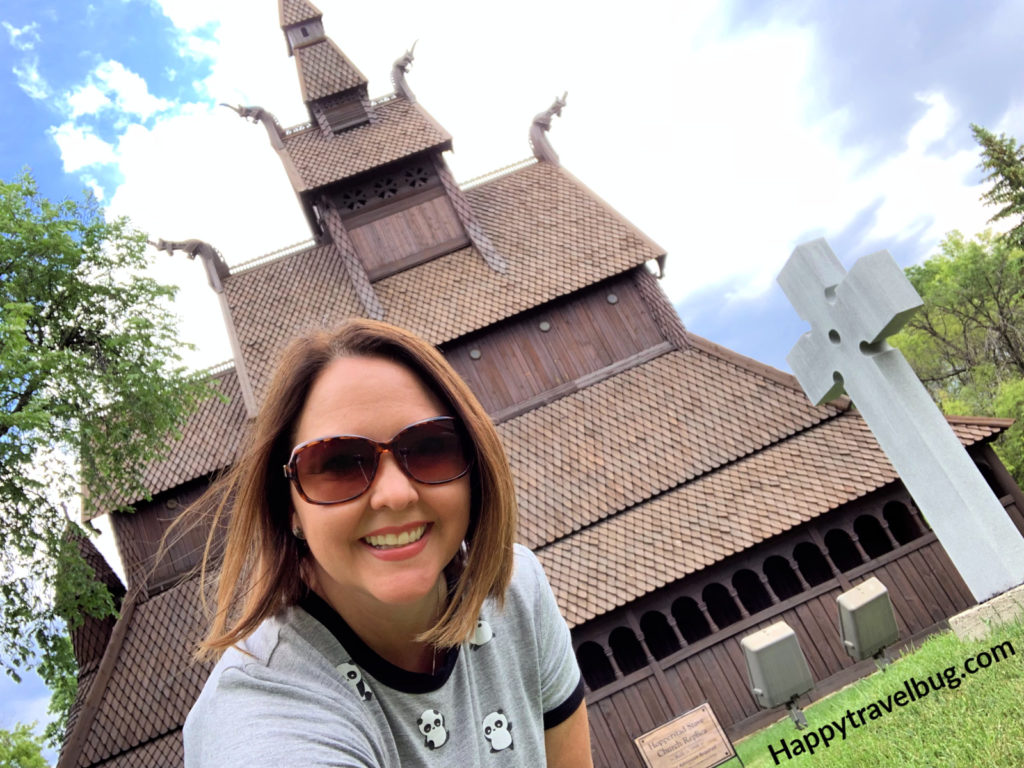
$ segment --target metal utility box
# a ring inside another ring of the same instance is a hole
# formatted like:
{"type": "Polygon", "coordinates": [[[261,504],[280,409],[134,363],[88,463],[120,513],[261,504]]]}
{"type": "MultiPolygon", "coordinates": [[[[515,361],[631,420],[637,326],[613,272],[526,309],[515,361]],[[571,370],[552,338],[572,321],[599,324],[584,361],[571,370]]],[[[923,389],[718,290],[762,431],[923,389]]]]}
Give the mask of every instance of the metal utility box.
{"type": "Polygon", "coordinates": [[[857,662],[874,656],[899,639],[899,632],[890,598],[886,587],[877,578],[873,577],[837,597],[839,616],[839,631],[844,648],[857,662]]]}
{"type": "Polygon", "coordinates": [[[743,638],[741,644],[745,658],[752,692],[758,704],[765,709],[781,705],[813,688],[813,678],[795,632],[783,620],[743,638]]]}

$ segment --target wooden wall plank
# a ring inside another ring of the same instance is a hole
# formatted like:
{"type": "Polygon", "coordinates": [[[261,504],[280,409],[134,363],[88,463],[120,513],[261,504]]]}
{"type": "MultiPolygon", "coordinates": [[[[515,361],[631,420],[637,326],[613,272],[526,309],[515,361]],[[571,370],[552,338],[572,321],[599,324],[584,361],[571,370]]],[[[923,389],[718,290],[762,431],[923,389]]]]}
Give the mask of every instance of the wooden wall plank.
{"type": "Polygon", "coordinates": [[[926,616],[930,624],[945,618],[948,614],[943,613],[942,608],[932,593],[927,579],[917,566],[915,561],[908,557],[893,563],[893,567],[899,569],[907,583],[911,585],[917,598],[918,604],[926,616]]]}
{"type": "Polygon", "coordinates": [[[483,332],[444,347],[444,353],[490,413],[498,412],[596,372],[663,343],[660,332],[631,278],[623,277],[607,282],[491,327],[483,332]],[[482,354],[476,361],[468,357],[471,349],[478,349],[482,354]],[[608,304],[607,297],[613,291],[618,299],[616,304],[608,304]],[[540,330],[540,322],[550,323],[550,329],[545,332],[540,330]]]}

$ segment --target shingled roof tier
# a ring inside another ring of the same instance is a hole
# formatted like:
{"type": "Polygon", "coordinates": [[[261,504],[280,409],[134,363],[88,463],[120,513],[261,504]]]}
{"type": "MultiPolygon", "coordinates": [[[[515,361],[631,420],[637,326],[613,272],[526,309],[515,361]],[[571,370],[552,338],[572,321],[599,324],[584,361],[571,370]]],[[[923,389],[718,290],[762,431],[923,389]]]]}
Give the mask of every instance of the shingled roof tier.
{"type": "MultiPolygon", "coordinates": [[[[376,282],[373,287],[386,312],[385,320],[408,329],[439,345],[662,256],[664,252],[565,171],[546,163],[536,163],[466,192],[485,231],[509,265],[505,275],[492,270],[474,249],[466,248],[376,282]]],[[[285,342],[300,330],[337,323],[363,311],[343,267],[330,248],[317,247],[231,275],[223,283],[258,402],[263,398],[275,360],[285,342]],[[280,309],[278,315],[265,312],[268,305],[280,309]]]]}
{"type": "Polygon", "coordinates": [[[168,456],[162,460],[148,465],[143,481],[146,488],[154,495],[177,486],[192,479],[210,474],[231,464],[245,428],[247,418],[236,371],[232,368],[214,376],[213,381],[218,382],[217,391],[223,398],[214,396],[201,403],[184,430],[182,438],[171,446],[168,456]]]}
{"type": "Polygon", "coordinates": [[[375,106],[373,121],[336,134],[326,134],[316,125],[283,136],[284,151],[298,176],[293,179],[297,192],[305,192],[349,178],[377,167],[426,151],[442,151],[451,149],[451,137],[422,107],[403,98],[397,97],[375,106]]]}
{"type": "Polygon", "coordinates": [[[362,85],[366,85],[368,81],[361,71],[349,60],[338,46],[329,38],[324,38],[317,42],[307,45],[297,46],[294,51],[297,65],[301,74],[299,80],[302,90],[303,100],[307,102],[343,92],[362,85]]]}
{"type": "Polygon", "coordinates": [[[108,653],[117,651],[117,661],[106,680],[95,679],[93,685],[104,685],[104,694],[89,724],[89,731],[79,755],[78,765],[172,765],[174,761],[164,758],[175,754],[180,765],[180,728],[213,665],[194,662],[192,653],[204,630],[206,619],[200,609],[197,579],[190,579],[135,607],[130,625],[119,648],[108,648],[108,653]],[[145,763],[136,751],[127,757],[128,762],[102,762],[141,745],[157,750],[153,762],[145,763]]]}
{"type": "Polygon", "coordinates": [[[322,17],[322,12],[308,0],[280,0],[280,23],[282,27],[287,27],[307,21],[317,19],[322,17]]]}
{"type": "MultiPolygon", "coordinates": [[[[692,481],[537,551],[567,622],[572,628],[809,520],[898,479],[895,472],[860,415],[851,411],[692,481]]],[[[1006,423],[994,419],[952,423],[961,442],[967,446],[998,434],[1006,423]]]]}
{"type": "Polygon", "coordinates": [[[750,372],[739,355],[721,356],[696,346],[683,351],[672,352],[500,425],[498,429],[510,458],[521,512],[519,540],[530,548],[537,548],[685,482],[840,413],[835,404],[813,408],[794,381],[789,385],[750,372]]]}

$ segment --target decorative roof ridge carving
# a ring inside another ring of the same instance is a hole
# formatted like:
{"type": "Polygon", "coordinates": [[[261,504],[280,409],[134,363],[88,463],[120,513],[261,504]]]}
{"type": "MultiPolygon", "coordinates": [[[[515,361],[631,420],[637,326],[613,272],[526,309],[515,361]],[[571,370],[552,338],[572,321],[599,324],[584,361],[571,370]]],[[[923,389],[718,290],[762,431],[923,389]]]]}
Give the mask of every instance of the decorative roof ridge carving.
{"type": "Polygon", "coordinates": [[[252,270],[263,265],[312,248],[317,246],[316,240],[311,238],[281,248],[276,250],[256,257],[232,266],[231,269],[231,276],[252,270]]]}
{"type": "Polygon", "coordinates": [[[553,117],[561,115],[562,109],[566,106],[567,91],[561,97],[557,98],[548,109],[534,117],[529,133],[529,139],[530,145],[537,160],[559,165],[559,157],[548,140],[547,133],[550,129],[553,117]]]}
{"type": "Polygon", "coordinates": [[[262,123],[274,148],[279,150],[283,148],[283,141],[284,131],[275,115],[269,111],[259,106],[252,106],[240,105],[234,106],[224,103],[219,104],[232,110],[244,119],[248,119],[255,123],[262,123]]]}
{"type": "Polygon", "coordinates": [[[176,251],[184,252],[191,261],[198,255],[203,262],[209,285],[218,294],[223,292],[222,279],[230,275],[230,270],[221,253],[214,247],[207,242],[197,239],[190,239],[183,241],[167,241],[162,238],[155,241],[147,241],[150,245],[159,250],[172,254],[176,251]]]}
{"type": "Polygon", "coordinates": [[[314,128],[315,124],[311,121],[306,121],[306,122],[294,125],[283,129],[285,136],[290,136],[297,133],[314,128]]]}
{"type": "Polygon", "coordinates": [[[411,47],[398,59],[393,64],[391,72],[391,81],[395,89],[395,95],[400,94],[412,103],[416,103],[416,98],[408,84],[405,76],[414,60],[414,50],[417,41],[415,41],[411,47]]]}
{"type": "Polygon", "coordinates": [[[538,161],[536,157],[531,156],[499,168],[477,176],[463,182],[458,183],[459,188],[465,191],[481,186],[491,181],[511,174],[517,171],[530,166],[535,165],[538,161]]]}
{"type": "Polygon", "coordinates": [[[203,369],[200,372],[210,378],[214,378],[230,371],[235,368],[235,360],[226,360],[203,369]]]}

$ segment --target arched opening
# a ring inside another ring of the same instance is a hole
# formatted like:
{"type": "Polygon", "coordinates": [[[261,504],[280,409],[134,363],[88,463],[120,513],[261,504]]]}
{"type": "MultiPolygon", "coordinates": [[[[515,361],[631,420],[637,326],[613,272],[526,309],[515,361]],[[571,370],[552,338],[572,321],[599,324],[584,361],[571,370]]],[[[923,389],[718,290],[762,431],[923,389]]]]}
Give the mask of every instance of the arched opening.
{"type": "Polygon", "coordinates": [[[918,521],[904,503],[897,501],[890,501],[883,508],[883,516],[893,536],[900,545],[906,544],[922,535],[922,531],[918,521]]]}
{"type": "Polygon", "coordinates": [[[616,677],[614,670],[604,650],[597,642],[588,641],[581,644],[575,653],[585,682],[590,690],[595,690],[614,681],[616,677]]]}
{"type": "Polygon", "coordinates": [[[609,644],[616,663],[623,675],[627,675],[646,666],[646,656],[640,643],[631,629],[624,627],[619,627],[612,631],[609,637],[609,644]]]}
{"type": "Polygon", "coordinates": [[[810,542],[802,542],[794,547],[794,559],[805,581],[812,587],[825,582],[832,578],[832,573],[828,563],[818,548],[810,542]]]}
{"type": "Polygon", "coordinates": [[[833,529],[826,533],[824,540],[830,558],[837,568],[844,572],[862,564],[863,560],[848,533],[841,529],[833,529]]]}
{"type": "Polygon", "coordinates": [[[659,660],[679,650],[681,646],[678,637],[673,630],[664,614],[659,611],[649,611],[640,618],[640,626],[643,633],[644,642],[654,657],[659,660]]]}
{"type": "Polygon", "coordinates": [[[732,583],[737,595],[749,614],[753,615],[772,606],[771,598],[758,576],[753,570],[743,569],[733,575],[732,583]]]}
{"type": "Polygon", "coordinates": [[[802,589],[800,582],[789,563],[783,556],[773,555],[764,560],[763,571],[773,592],[781,602],[800,593],[802,589]]]}
{"type": "Polygon", "coordinates": [[[742,616],[738,607],[726,587],[717,583],[713,583],[706,586],[702,593],[702,598],[712,619],[719,629],[723,628],[740,620],[742,616]]]}
{"type": "Polygon", "coordinates": [[[700,609],[698,603],[690,597],[681,597],[673,602],[671,610],[677,626],[686,642],[691,644],[711,635],[711,629],[707,619],[700,609]]]}
{"type": "Polygon", "coordinates": [[[866,514],[857,518],[854,523],[854,530],[865,552],[869,558],[876,558],[892,550],[892,545],[881,524],[873,515],[866,514]]]}

